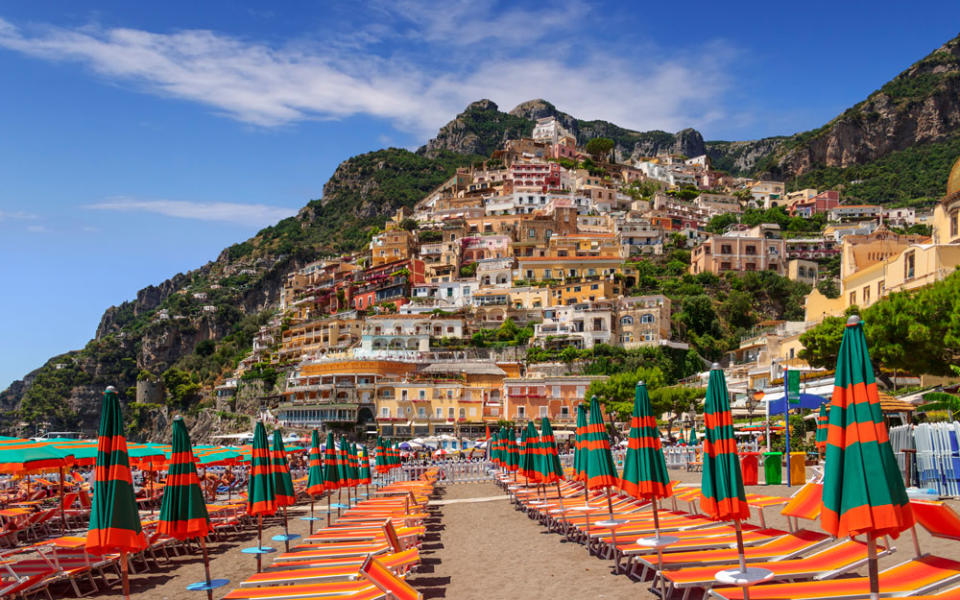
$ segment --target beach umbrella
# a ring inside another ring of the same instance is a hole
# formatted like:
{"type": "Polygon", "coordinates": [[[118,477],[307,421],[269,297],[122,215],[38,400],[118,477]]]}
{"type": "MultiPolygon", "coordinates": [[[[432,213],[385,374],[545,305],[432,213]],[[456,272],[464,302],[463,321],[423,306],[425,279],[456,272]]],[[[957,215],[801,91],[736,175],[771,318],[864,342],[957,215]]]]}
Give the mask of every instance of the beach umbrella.
{"type": "Polygon", "coordinates": [[[326,489],[324,483],[323,455],[320,447],[319,434],[315,428],[311,434],[311,447],[309,452],[308,465],[308,478],[306,491],[310,496],[310,532],[311,536],[313,532],[314,512],[314,502],[316,497],[322,495],[326,489]]]}
{"type": "Polygon", "coordinates": [[[287,513],[286,507],[294,504],[296,500],[296,494],[293,485],[281,432],[274,429],[273,436],[273,445],[270,452],[271,471],[275,481],[276,497],[277,506],[283,508],[283,518],[284,530],[283,539],[286,551],[289,551],[289,535],[287,513]]]}
{"type": "Polygon", "coordinates": [[[890,444],[880,405],[879,395],[860,319],[854,314],[847,321],[837,361],[834,388],[828,413],[828,429],[822,498],[821,525],[826,532],[838,538],[847,536],[866,535],[868,543],[868,565],[871,599],[879,595],[875,538],[888,535],[896,538],[901,531],[912,526],[914,519],[903,481],[890,444]]]}
{"type": "MultiPolygon", "coordinates": [[[[658,557],[658,569],[662,571],[662,549],[664,540],[660,534],[658,510],[658,499],[671,496],[671,485],[659,433],[646,387],[643,382],[638,382],[635,392],[635,396],[624,466],[620,484],[620,490],[638,499],[650,500],[653,519],[655,536],[649,544],[656,548],[658,557]]],[[[661,598],[666,598],[666,580],[661,576],[661,598]]]]}
{"type": "Polygon", "coordinates": [[[261,572],[262,554],[271,550],[262,547],[262,529],[263,515],[274,515],[278,507],[276,496],[276,479],[273,473],[271,463],[271,457],[265,428],[262,421],[257,421],[254,431],[254,437],[251,449],[251,465],[248,483],[247,514],[258,517],[258,544],[255,553],[257,557],[257,571],[261,572]]]}
{"type": "Polygon", "coordinates": [[[211,580],[209,558],[205,542],[205,538],[211,530],[209,517],[200,485],[188,432],[180,416],[175,416],[172,426],[172,444],[167,477],[162,498],[157,533],[175,538],[181,541],[197,537],[200,544],[204,563],[205,581],[188,585],[187,589],[191,591],[206,591],[208,600],[212,600],[213,590],[229,582],[225,579],[211,580]]]}
{"type": "Polygon", "coordinates": [[[540,441],[541,443],[541,459],[539,465],[539,480],[545,484],[557,483],[559,496],[559,481],[563,476],[563,468],[560,462],[553,431],[549,420],[546,416],[542,418],[540,441]]]}
{"type": "Polygon", "coordinates": [[[359,450],[359,483],[369,486],[372,480],[370,463],[368,450],[365,445],[360,445],[359,450]]]}
{"type": "Polygon", "coordinates": [[[530,481],[539,482],[539,437],[532,421],[529,421],[523,436],[524,453],[521,468],[521,473],[530,481]]]}
{"type": "Polygon", "coordinates": [[[576,429],[575,432],[574,455],[573,466],[574,480],[584,482],[586,475],[586,470],[584,461],[586,456],[583,443],[584,435],[587,426],[586,407],[583,403],[577,405],[576,429]]]}
{"type": "MultiPolygon", "coordinates": [[[[739,559],[739,579],[754,580],[762,579],[771,572],[762,569],[752,569],[748,571],[746,567],[741,526],[741,521],[750,517],[750,511],[746,500],[727,388],[723,372],[718,364],[714,363],[710,372],[706,394],[704,414],[706,436],[703,443],[702,476],[700,505],[705,515],[716,521],[734,521],[739,559]]],[[[744,596],[748,596],[748,588],[744,587],[744,596]]]]}
{"type": "Polygon", "coordinates": [[[375,448],[375,469],[378,474],[383,474],[389,471],[389,467],[386,460],[384,441],[382,437],[378,436],[375,448]]]}
{"type": "Polygon", "coordinates": [[[327,513],[328,527],[330,523],[332,506],[332,491],[340,489],[341,483],[337,463],[337,453],[332,432],[328,432],[326,442],[324,453],[324,483],[325,489],[331,492],[328,496],[328,509],[327,513]]]}
{"type": "Polygon", "coordinates": [[[584,464],[586,471],[586,489],[598,489],[618,486],[617,472],[599,402],[595,396],[590,400],[589,419],[588,424],[584,431],[582,444],[585,455],[584,464]]]}
{"type": "Polygon", "coordinates": [[[694,447],[698,445],[698,439],[696,431],[695,423],[691,424],[689,440],[688,445],[694,447]]]}
{"type": "Polygon", "coordinates": [[[519,469],[519,452],[516,435],[514,430],[512,427],[507,429],[507,437],[506,441],[508,456],[508,470],[514,473],[514,480],[516,480],[516,474],[519,469]]]}
{"type": "Polygon", "coordinates": [[[817,428],[815,436],[815,445],[819,453],[823,453],[826,447],[828,432],[828,405],[825,403],[820,406],[817,423],[817,428]]]}
{"type": "Polygon", "coordinates": [[[139,552],[146,548],[147,542],[142,530],[131,477],[121,410],[116,390],[111,386],[104,392],[98,436],[98,452],[96,461],[94,491],[85,548],[89,553],[97,555],[119,552],[121,557],[123,595],[129,599],[128,554],[139,552]]]}

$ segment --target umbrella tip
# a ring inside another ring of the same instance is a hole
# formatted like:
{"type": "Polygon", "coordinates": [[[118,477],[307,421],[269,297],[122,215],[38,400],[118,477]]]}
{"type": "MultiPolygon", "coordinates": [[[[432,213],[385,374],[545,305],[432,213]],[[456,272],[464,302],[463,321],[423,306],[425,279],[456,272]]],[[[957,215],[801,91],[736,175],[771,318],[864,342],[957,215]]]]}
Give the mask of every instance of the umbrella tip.
{"type": "Polygon", "coordinates": [[[117,391],[115,387],[111,385],[105,389],[105,393],[109,392],[116,393],[117,391]]]}
{"type": "Polygon", "coordinates": [[[711,366],[711,370],[721,370],[721,367],[719,363],[718,362],[714,362],[711,366]]]}
{"type": "Polygon", "coordinates": [[[173,419],[175,421],[182,421],[182,416],[180,415],[175,415],[173,419]]]}
{"type": "Polygon", "coordinates": [[[645,385],[643,381],[641,380],[640,379],[637,383],[637,387],[643,386],[645,385]]]}
{"type": "Polygon", "coordinates": [[[861,320],[859,315],[854,314],[854,315],[849,316],[846,322],[846,326],[850,327],[855,326],[861,323],[861,320]]]}

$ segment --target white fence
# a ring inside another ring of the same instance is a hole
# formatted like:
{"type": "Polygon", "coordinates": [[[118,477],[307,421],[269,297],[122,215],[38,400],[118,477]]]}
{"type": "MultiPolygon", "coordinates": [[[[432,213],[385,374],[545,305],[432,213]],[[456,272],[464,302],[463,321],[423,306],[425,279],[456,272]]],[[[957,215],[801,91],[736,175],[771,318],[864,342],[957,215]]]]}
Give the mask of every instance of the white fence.
{"type": "Polygon", "coordinates": [[[387,475],[388,481],[410,481],[419,479],[428,470],[437,469],[439,473],[438,484],[474,483],[493,480],[495,467],[489,460],[475,461],[466,461],[444,460],[425,464],[405,463],[400,467],[391,471],[387,475]]]}

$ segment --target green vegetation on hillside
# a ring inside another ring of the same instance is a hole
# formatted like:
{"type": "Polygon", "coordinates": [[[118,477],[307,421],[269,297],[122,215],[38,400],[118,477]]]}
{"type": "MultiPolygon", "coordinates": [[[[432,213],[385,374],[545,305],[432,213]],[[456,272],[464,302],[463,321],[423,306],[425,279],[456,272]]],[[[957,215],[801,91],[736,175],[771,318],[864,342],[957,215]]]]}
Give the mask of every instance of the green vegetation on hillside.
{"type": "Polygon", "coordinates": [[[945,194],[946,182],[952,165],[960,154],[960,136],[943,141],[914,146],[891,154],[866,164],[847,167],[819,167],[789,181],[788,190],[795,190],[807,188],[826,189],[840,189],[846,202],[856,201],[873,203],[903,205],[929,205],[945,194]]]}

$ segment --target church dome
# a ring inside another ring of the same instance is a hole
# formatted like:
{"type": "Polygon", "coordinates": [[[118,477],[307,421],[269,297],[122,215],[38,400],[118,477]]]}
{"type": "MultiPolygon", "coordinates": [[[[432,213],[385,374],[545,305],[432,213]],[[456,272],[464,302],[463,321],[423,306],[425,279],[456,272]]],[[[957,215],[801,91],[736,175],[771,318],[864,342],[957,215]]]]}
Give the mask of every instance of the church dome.
{"type": "Polygon", "coordinates": [[[949,175],[946,192],[946,198],[952,198],[960,192],[960,158],[954,163],[954,164],[949,175]]]}

